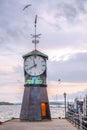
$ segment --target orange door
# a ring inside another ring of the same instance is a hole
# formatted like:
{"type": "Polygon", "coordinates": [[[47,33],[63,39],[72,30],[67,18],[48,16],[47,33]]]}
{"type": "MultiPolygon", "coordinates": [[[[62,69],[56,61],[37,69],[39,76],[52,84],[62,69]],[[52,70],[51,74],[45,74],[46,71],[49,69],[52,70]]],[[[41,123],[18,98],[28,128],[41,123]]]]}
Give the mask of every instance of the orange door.
{"type": "Polygon", "coordinates": [[[42,116],[46,116],[46,103],[41,103],[41,108],[42,116]]]}

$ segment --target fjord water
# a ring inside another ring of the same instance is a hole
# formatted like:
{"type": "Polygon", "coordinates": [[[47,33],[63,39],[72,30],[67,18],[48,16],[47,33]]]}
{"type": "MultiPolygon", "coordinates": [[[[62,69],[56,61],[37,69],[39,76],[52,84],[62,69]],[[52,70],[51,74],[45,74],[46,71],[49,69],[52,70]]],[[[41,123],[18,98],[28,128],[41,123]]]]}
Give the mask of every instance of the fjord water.
{"type": "MultiPolygon", "coordinates": [[[[0,121],[6,121],[13,118],[19,118],[20,116],[21,105],[0,105],[0,121]]],[[[52,118],[59,118],[59,117],[63,118],[64,116],[64,107],[61,107],[60,105],[60,107],[56,105],[50,105],[51,117],[52,118]]]]}

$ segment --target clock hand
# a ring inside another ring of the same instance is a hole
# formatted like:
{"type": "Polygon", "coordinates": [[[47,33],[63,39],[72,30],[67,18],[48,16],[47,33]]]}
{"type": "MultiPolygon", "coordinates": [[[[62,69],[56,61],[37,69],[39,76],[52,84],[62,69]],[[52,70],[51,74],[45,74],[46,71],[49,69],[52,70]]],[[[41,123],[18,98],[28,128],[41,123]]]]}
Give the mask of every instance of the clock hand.
{"type": "Polygon", "coordinates": [[[35,64],[29,68],[29,70],[37,66],[37,64],[35,64]]]}
{"type": "Polygon", "coordinates": [[[35,66],[35,60],[33,58],[33,62],[35,66]]]}

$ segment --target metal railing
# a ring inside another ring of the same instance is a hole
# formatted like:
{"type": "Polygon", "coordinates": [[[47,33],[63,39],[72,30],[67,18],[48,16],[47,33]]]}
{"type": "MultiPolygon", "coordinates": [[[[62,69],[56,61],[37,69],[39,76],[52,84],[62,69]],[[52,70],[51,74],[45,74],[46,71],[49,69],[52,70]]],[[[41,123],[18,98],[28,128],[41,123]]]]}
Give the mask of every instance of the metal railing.
{"type": "Polygon", "coordinates": [[[69,111],[70,112],[66,112],[66,119],[70,121],[73,125],[79,129],[86,130],[87,130],[87,116],[83,116],[80,114],[79,114],[69,111]]]}

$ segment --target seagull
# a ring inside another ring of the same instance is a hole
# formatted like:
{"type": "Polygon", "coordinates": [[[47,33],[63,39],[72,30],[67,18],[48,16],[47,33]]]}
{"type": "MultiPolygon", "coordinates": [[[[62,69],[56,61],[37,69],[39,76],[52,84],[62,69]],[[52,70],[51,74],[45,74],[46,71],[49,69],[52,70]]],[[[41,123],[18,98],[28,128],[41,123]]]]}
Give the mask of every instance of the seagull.
{"type": "Polygon", "coordinates": [[[61,79],[58,79],[58,81],[61,81],[61,79]]]}
{"type": "Polygon", "coordinates": [[[30,4],[26,5],[23,9],[23,11],[30,6],[32,5],[30,4]]]}
{"type": "Polygon", "coordinates": [[[58,79],[58,82],[61,83],[61,79],[58,79]]]}

